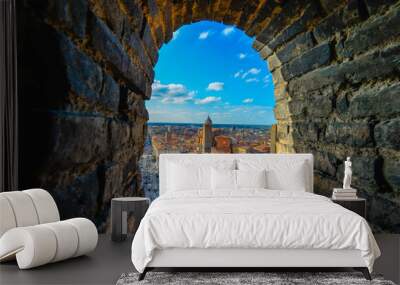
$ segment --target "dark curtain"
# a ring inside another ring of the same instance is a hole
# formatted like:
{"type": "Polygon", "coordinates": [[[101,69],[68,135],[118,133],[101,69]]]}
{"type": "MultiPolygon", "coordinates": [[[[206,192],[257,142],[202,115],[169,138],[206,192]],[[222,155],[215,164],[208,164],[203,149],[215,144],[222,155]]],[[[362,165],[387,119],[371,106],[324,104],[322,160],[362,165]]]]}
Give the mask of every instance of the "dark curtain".
{"type": "Polygon", "coordinates": [[[0,142],[0,192],[5,191],[18,190],[18,111],[17,88],[17,36],[16,13],[16,0],[0,0],[0,131],[1,135],[0,142]]]}

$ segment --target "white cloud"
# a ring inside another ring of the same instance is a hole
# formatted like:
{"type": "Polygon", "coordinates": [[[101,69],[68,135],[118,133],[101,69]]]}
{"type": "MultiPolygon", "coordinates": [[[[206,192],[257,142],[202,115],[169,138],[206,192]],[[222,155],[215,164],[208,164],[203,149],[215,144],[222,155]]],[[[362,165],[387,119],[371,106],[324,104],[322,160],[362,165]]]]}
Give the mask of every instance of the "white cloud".
{"type": "Polygon", "coordinates": [[[247,54],[243,53],[239,53],[238,55],[239,59],[243,59],[246,58],[247,54]]]}
{"type": "Polygon", "coordinates": [[[271,77],[270,75],[266,75],[263,79],[264,87],[267,87],[271,82],[271,77]]]}
{"type": "Polygon", "coordinates": [[[202,99],[199,99],[195,100],[195,104],[201,104],[199,105],[207,104],[215,102],[217,102],[221,101],[221,97],[209,96],[202,99]]]}
{"type": "Polygon", "coordinates": [[[243,73],[242,77],[243,79],[247,77],[249,75],[255,75],[259,74],[261,70],[256,68],[252,68],[247,71],[248,72],[243,73]]]}
{"type": "Polygon", "coordinates": [[[152,86],[152,97],[155,99],[160,99],[162,103],[182,104],[187,102],[192,101],[196,94],[196,91],[190,91],[182,84],[173,83],[167,84],[162,84],[159,80],[155,80],[152,86]]]}
{"type": "Polygon", "coordinates": [[[229,27],[225,28],[222,32],[222,33],[224,36],[228,36],[230,34],[234,32],[234,27],[229,27]]]}
{"type": "Polygon", "coordinates": [[[258,75],[256,74],[260,73],[261,70],[256,68],[251,68],[248,72],[251,74],[258,75]]]}
{"type": "Polygon", "coordinates": [[[252,98],[247,98],[242,101],[242,102],[246,104],[251,103],[255,100],[252,98]]]}
{"type": "Polygon", "coordinates": [[[237,78],[241,76],[243,72],[243,70],[241,70],[239,71],[234,74],[234,78],[237,78]]]}
{"type": "Polygon", "coordinates": [[[224,84],[223,82],[210,82],[206,90],[211,91],[219,91],[223,90],[224,84]]]}
{"type": "Polygon", "coordinates": [[[172,40],[174,40],[179,36],[180,32],[178,29],[177,31],[173,32],[173,35],[172,40]]]}
{"type": "Polygon", "coordinates": [[[205,31],[200,33],[198,38],[201,40],[203,40],[207,39],[210,33],[209,31],[205,31]]]}
{"type": "Polygon", "coordinates": [[[259,79],[255,78],[249,78],[244,81],[248,83],[255,82],[259,82],[259,79]]]}

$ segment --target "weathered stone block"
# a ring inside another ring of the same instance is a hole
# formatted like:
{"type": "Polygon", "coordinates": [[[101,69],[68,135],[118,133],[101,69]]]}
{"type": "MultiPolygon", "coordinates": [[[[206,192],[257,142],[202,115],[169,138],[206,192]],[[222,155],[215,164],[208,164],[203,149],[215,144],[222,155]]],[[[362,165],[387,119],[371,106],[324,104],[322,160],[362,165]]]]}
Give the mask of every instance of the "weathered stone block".
{"type": "Polygon", "coordinates": [[[99,180],[98,177],[98,169],[85,173],[79,174],[70,185],[60,185],[51,191],[55,199],[62,217],[60,218],[65,219],[77,217],[85,217],[90,219],[98,225],[98,222],[96,218],[97,202],[98,197],[101,193],[99,180]]]}
{"type": "Polygon", "coordinates": [[[379,13],[385,13],[391,5],[394,5],[399,0],[364,0],[367,6],[368,11],[370,15],[376,14],[379,13]]]}
{"type": "Polygon", "coordinates": [[[277,138],[280,143],[288,145],[292,145],[293,144],[292,129],[290,124],[286,122],[279,122],[277,126],[277,138]]]}
{"type": "Polygon", "coordinates": [[[400,149],[400,118],[395,118],[395,119],[384,121],[376,125],[375,128],[374,135],[375,133],[375,139],[377,146],[391,149],[399,151],[400,149]]]}
{"type": "Polygon", "coordinates": [[[331,177],[335,177],[336,175],[336,170],[338,162],[338,159],[333,154],[326,152],[318,152],[314,153],[314,161],[315,169],[327,174],[331,176],[331,177]]]}
{"type": "MultiPolygon", "coordinates": [[[[357,180],[366,180],[371,184],[375,184],[376,167],[377,167],[378,162],[377,157],[363,156],[353,156],[352,159],[352,168],[354,176],[356,182],[357,184],[357,180]]],[[[360,183],[361,186],[364,183],[360,183]]]]}
{"type": "Polygon", "coordinates": [[[118,111],[119,95],[119,86],[110,76],[102,72],[101,68],[89,57],[77,49],[69,39],[64,34],[58,34],[61,49],[61,53],[64,60],[64,66],[69,85],[72,91],[77,95],[85,99],[89,103],[93,105],[99,104],[108,109],[114,112],[118,111]]]}
{"type": "Polygon", "coordinates": [[[328,118],[333,109],[332,97],[326,96],[319,96],[315,95],[317,96],[311,96],[311,98],[307,100],[307,114],[312,118],[328,118]]]}
{"type": "Polygon", "coordinates": [[[314,173],[314,193],[321,195],[323,195],[329,197],[332,195],[332,189],[336,187],[340,187],[340,182],[326,174],[316,171],[314,173]]]}
{"type": "Polygon", "coordinates": [[[113,68],[115,73],[122,75],[126,79],[129,86],[133,91],[143,94],[145,93],[145,87],[146,81],[142,71],[138,66],[133,65],[121,44],[105,23],[92,15],[91,22],[92,44],[95,49],[100,52],[113,68]]]}
{"type": "Polygon", "coordinates": [[[287,102],[277,102],[274,109],[275,118],[279,120],[281,119],[285,119],[289,118],[290,114],[287,102]]]}
{"type": "Polygon", "coordinates": [[[286,99],[288,99],[287,84],[288,83],[282,83],[275,85],[274,92],[275,99],[276,101],[280,101],[286,99]]]}
{"type": "Polygon", "coordinates": [[[396,84],[378,89],[362,89],[356,93],[356,95],[352,98],[350,102],[349,113],[353,118],[372,116],[382,117],[386,117],[394,115],[400,113],[400,84],[398,83],[396,84]]]}
{"type": "Polygon", "coordinates": [[[144,29],[143,35],[142,39],[145,47],[150,58],[154,66],[158,59],[158,48],[157,48],[152,36],[150,27],[147,23],[146,26],[144,29]]]}
{"type": "Polygon", "coordinates": [[[314,45],[312,38],[310,33],[305,33],[298,36],[288,43],[280,50],[276,53],[277,58],[279,59],[282,64],[287,62],[311,49],[314,45]]]}
{"type": "Polygon", "coordinates": [[[324,43],[310,50],[297,58],[286,64],[282,68],[282,73],[285,80],[289,80],[295,77],[306,73],[321,66],[325,65],[329,63],[331,59],[331,49],[329,43],[324,43]]]}
{"type": "Polygon", "coordinates": [[[367,122],[353,122],[345,123],[333,122],[328,124],[325,135],[325,140],[329,143],[342,144],[351,146],[360,147],[372,146],[373,142],[372,138],[371,125],[367,122]]]}
{"type": "Polygon", "coordinates": [[[288,102],[287,101],[289,112],[290,112],[290,116],[297,117],[303,117],[307,115],[307,101],[302,98],[300,99],[293,99],[288,102]]]}
{"type": "MultiPolygon", "coordinates": [[[[265,59],[269,57],[269,56],[273,54],[273,51],[266,45],[264,45],[262,49],[259,51],[261,58],[265,59]]],[[[254,48],[254,43],[253,46],[254,48]]]]}
{"type": "Polygon", "coordinates": [[[238,23],[237,24],[238,27],[242,27],[245,31],[248,28],[251,23],[250,21],[252,18],[252,16],[257,9],[259,5],[259,2],[257,1],[249,1],[243,5],[241,14],[240,15],[240,19],[238,23]]]}
{"type": "Polygon", "coordinates": [[[363,2],[358,0],[349,0],[347,5],[344,7],[342,15],[343,21],[346,26],[350,26],[355,24],[363,20],[364,19],[368,18],[368,12],[367,12],[363,2]]]}
{"type": "Polygon", "coordinates": [[[279,32],[297,15],[304,9],[304,2],[297,0],[291,0],[293,1],[283,3],[283,11],[274,18],[272,20],[266,28],[257,35],[257,40],[266,44],[270,42],[276,35],[279,32]],[[290,5],[290,8],[286,7],[290,5]]]}
{"type": "Polygon", "coordinates": [[[74,1],[64,0],[59,0],[55,1],[49,1],[49,14],[52,20],[59,22],[64,25],[70,30],[77,36],[81,38],[85,37],[86,31],[88,4],[86,0],[78,0],[74,1]]]}
{"type": "Polygon", "coordinates": [[[389,158],[389,157],[384,160],[383,167],[383,174],[385,179],[390,186],[392,191],[396,193],[400,193],[400,157],[393,157],[389,158]]]}
{"type": "MultiPolygon", "coordinates": [[[[161,9],[161,10],[163,14],[163,19],[164,39],[165,43],[167,43],[171,40],[173,36],[172,17],[172,4],[169,2],[164,2],[164,6],[161,9]]],[[[187,9],[190,10],[190,14],[189,12],[185,15],[187,15],[186,21],[191,23],[191,9],[187,9]]]]}
{"type": "Polygon", "coordinates": [[[126,17],[119,8],[118,1],[112,0],[96,0],[101,3],[101,5],[106,13],[108,26],[113,30],[115,35],[119,38],[121,38],[124,32],[125,25],[129,25],[126,17]]]}
{"type": "Polygon", "coordinates": [[[282,73],[282,69],[280,68],[278,68],[273,71],[272,72],[272,77],[274,85],[278,85],[281,84],[286,83],[285,78],[284,80],[282,73]]]}
{"type": "MultiPolygon", "coordinates": [[[[265,27],[266,23],[267,23],[271,20],[270,19],[274,17],[282,11],[281,3],[275,2],[277,1],[274,1],[270,2],[264,2],[259,9],[259,11],[246,31],[249,36],[255,36],[261,32],[265,27]]],[[[227,13],[227,10],[223,7],[227,5],[221,5],[223,3],[229,3],[229,1],[222,1],[218,8],[222,11],[217,14],[221,13],[227,13]]],[[[265,42],[262,43],[265,44],[265,42]]]]}
{"type": "Polygon", "coordinates": [[[48,163],[50,165],[61,168],[67,168],[77,164],[83,164],[95,161],[99,161],[106,158],[109,152],[107,141],[107,126],[106,119],[101,117],[91,116],[88,114],[82,114],[58,112],[51,117],[53,128],[51,133],[52,135],[50,145],[51,150],[48,163]]]}
{"type": "MultiPolygon", "coordinates": [[[[209,5],[208,6],[205,0],[194,1],[196,0],[189,0],[187,1],[181,1],[184,2],[189,2],[187,3],[191,6],[192,14],[192,22],[202,21],[203,20],[207,19],[210,14],[209,5]]],[[[223,1],[225,2],[219,4],[225,8],[219,16],[221,22],[227,21],[228,25],[232,19],[228,18],[225,18],[226,12],[230,8],[231,2],[223,1]]],[[[179,3],[178,5],[174,5],[179,12],[175,12],[174,15],[179,15],[179,19],[178,20],[174,26],[175,29],[183,24],[182,22],[184,18],[181,14],[182,8],[181,10],[181,5],[184,3],[179,3]]]]}
{"type": "Polygon", "coordinates": [[[261,51],[261,49],[266,45],[264,44],[263,43],[256,40],[254,40],[252,46],[256,51],[261,51]]]}
{"type": "Polygon", "coordinates": [[[332,37],[335,33],[344,29],[345,25],[342,19],[342,12],[340,11],[336,11],[336,12],[332,14],[323,20],[313,31],[313,33],[317,41],[320,43],[332,37]]]}
{"type": "Polygon", "coordinates": [[[336,110],[339,115],[343,117],[343,115],[345,115],[349,107],[349,101],[346,93],[342,93],[338,95],[336,99],[336,110]]]}
{"type": "Polygon", "coordinates": [[[275,53],[273,54],[269,57],[268,58],[268,68],[270,71],[274,71],[277,68],[281,66],[281,62],[278,58],[275,53]]]}
{"type": "Polygon", "coordinates": [[[342,44],[338,46],[337,51],[340,57],[345,57],[354,57],[353,56],[364,52],[378,45],[380,45],[386,42],[389,42],[395,38],[400,35],[400,29],[398,28],[400,25],[400,8],[393,10],[384,16],[377,18],[367,22],[362,26],[360,28],[353,31],[350,37],[347,38],[342,44]]]}
{"type": "MultiPolygon", "coordinates": [[[[229,25],[237,25],[240,20],[240,17],[242,13],[243,13],[245,9],[244,5],[248,6],[246,5],[248,4],[243,1],[239,0],[231,0],[229,6],[227,10],[231,12],[229,13],[225,13],[223,20],[223,22],[229,25]]],[[[203,13],[207,11],[207,4],[205,4],[202,9],[203,13]]],[[[206,1],[202,0],[204,1],[200,1],[204,3],[206,1]]],[[[203,16],[207,17],[207,14],[203,16]]],[[[199,1],[195,1],[198,2],[200,2],[199,1]]]]}
{"type": "Polygon", "coordinates": [[[345,5],[348,1],[346,0],[320,0],[321,4],[321,5],[327,14],[329,14],[336,10],[338,8],[345,5]]]}
{"type": "Polygon", "coordinates": [[[145,72],[150,82],[151,81],[152,82],[154,78],[154,72],[153,65],[150,59],[150,58],[146,52],[143,45],[138,33],[132,32],[134,33],[125,33],[124,36],[124,40],[136,55],[138,59],[141,66],[145,72]]]}
{"type": "Polygon", "coordinates": [[[293,139],[296,145],[300,142],[306,141],[315,142],[319,141],[321,135],[324,131],[326,127],[324,124],[312,122],[307,122],[301,123],[295,122],[297,123],[293,123],[293,139]]]}
{"type": "Polygon", "coordinates": [[[145,121],[149,120],[149,115],[147,110],[145,106],[144,100],[141,98],[135,97],[135,99],[131,101],[131,105],[130,103],[131,109],[135,117],[145,121]]]}
{"type": "Polygon", "coordinates": [[[377,78],[384,78],[390,74],[400,71],[400,66],[398,63],[400,59],[398,55],[400,52],[400,46],[391,46],[383,50],[361,56],[352,61],[346,62],[339,64],[333,65],[315,70],[289,82],[289,90],[297,90],[297,92],[307,92],[320,89],[325,86],[342,84],[340,83],[347,81],[358,84],[364,80],[369,80],[377,78]]]}
{"type": "Polygon", "coordinates": [[[127,194],[126,190],[134,175],[138,171],[136,163],[137,163],[137,159],[134,156],[126,162],[113,163],[105,168],[105,182],[104,189],[103,204],[110,205],[111,199],[115,197],[121,197],[127,194]]]}
{"type": "Polygon", "coordinates": [[[120,3],[122,3],[129,17],[131,25],[131,28],[136,32],[140,32],[143,21],[144,14],[139,2],[138,1],[126,0],[120,0],[120,3]]]}
{"type": "Polygon", "coordinates": [[[373,222],[372,225],[376,232],[385,232],[400,233],[400,213],[399,209],[400,207],[400,203],[396,200],[395,196],[389,196],[386,194],[374,193],[367,197],[368,201],[367,205],[368,207],[367,211],[369,220],[373,222]]]}
{"type": "Polygon", "coordinates": [[[306,31],[311,22],[316,21],[319,17],[322,11],[320,11],[319,7],[315,2],[311,2],[307,7],[302,15],[297,20],[275,37],[267,45],[273,50],[286,43],[290,40],[295,36],[306,31]]]}
{"type": "Polygon", "coordinates": [[[132,126],[128,122],[121,120],[115,120],[117,119],[109,121],[109,137],[110,141],[111,161],[124,161],[132,156],[132,154],[134,151],[134,146],[135,142],[132,138],[132,129],[131,131],[132,126]]]}

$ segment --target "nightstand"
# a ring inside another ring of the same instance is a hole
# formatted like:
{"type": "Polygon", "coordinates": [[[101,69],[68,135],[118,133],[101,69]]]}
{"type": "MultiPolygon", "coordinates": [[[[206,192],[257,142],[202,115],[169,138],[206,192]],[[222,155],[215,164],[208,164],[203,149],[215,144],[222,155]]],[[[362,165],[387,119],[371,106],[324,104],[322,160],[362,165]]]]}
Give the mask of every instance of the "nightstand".
{"type": "Polygon", "coordinates": [[[139,197],[121,197],[119,198],[113,198],[111,202],[111,237],[112,241],[122,241],[126,239],[127,235],[128,227],[127,225],[128,213],[133,212],[135,221],[135,229],[136,231],[141,220],[144,216],[149,206],[150,202],[149,198],[139,197]]]}
{"type": "Polygon", "coordinates": [[[366,199],[362,198],[346,199],[333,199],[331,198],[332,201],[344,207],[345,208],[350,210],[358,214],[364,218],[366,218],[366,199]]]}

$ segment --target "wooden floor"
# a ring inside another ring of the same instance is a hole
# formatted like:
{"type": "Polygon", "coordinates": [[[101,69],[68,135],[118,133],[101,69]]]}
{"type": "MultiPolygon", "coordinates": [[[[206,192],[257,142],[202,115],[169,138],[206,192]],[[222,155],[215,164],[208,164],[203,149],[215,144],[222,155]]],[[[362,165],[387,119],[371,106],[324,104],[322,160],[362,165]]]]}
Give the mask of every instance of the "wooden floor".
{"type": "MultiPolygon", "coordinates": [[[[23,284],[115,284],[121,274],[125,272],[133,272],[134,268],[131,262],[130,255],[131,238],[122,243],[115,243],[110,241],[110,236],[106,235],[100,235],[97,249],[89,255],[44,266],[28,270],[19,270],[15,262],[4,263],[0,265],[0,285],[23,284]]],[[[375,235],[382,252],[382,257],[377,260],[375,266],[375,272],[383,274],[386,279],[392,280],[399,285],[400,281],[400,235],[375,235]]]]}

